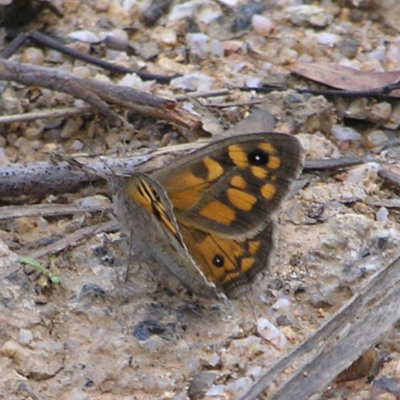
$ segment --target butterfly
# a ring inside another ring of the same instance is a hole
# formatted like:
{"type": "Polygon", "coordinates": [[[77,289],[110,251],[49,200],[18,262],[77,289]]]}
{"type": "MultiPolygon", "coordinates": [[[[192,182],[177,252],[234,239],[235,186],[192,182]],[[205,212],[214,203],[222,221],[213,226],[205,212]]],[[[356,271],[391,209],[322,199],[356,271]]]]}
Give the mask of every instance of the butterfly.
{"type": "Polygon", "coordinates": [[[235,136],[216,141],[178,159],[151,174],[134,173],[129,177],[112,177],[110,184],[114,207],[122,229],[132,237],[131,249],[143,260],[154,263],[156,274],[159,268],[165,268],[177,278],[189,291],[204,297],[237,297],[268,264],[275,245],[274,241],[275,225],[273,216],[293,182],[299,175],[303,165],[303,151],[299,140],[291,135],[279,133],[255,133],[235,136]]]}

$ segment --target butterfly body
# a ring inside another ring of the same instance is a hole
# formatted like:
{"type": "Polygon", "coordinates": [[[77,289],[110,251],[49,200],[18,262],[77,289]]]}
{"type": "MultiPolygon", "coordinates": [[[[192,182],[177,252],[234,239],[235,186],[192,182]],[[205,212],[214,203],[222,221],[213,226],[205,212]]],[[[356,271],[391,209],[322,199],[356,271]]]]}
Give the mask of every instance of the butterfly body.
{"type": "Polygon", "coordinates": [[[268,133],[258,133],[238,136],[214,142],[197,151],[184,156],[150,175],[134,174],[129,178],[116,178],[112,185],[115,209],[124,230],[131,233],[133,249],[143,260],[152,260],[161,268],[165,267],[193,292],[204,297],[217,297],[224,293],[230,297],[236,297],[246,284],[251,283],[257,274],[267,266],[274,247],[274,222],[272,217],[288,190],[292,181],[298,177],[303,161],[301,145],[295,137],[286,134],[268,133]]]}

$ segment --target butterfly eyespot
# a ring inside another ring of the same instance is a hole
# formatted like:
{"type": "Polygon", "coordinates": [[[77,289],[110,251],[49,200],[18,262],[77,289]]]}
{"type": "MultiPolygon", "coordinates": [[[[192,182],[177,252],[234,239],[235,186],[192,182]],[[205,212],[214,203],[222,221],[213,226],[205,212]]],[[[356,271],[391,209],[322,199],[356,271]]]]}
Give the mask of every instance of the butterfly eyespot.
{"type": "Polygon", "coordinates": [[[215,255],[212,261],[215,266],[219,268],[224,266],[225,261],[223,256],[216,254],[218,255],[215,255]]]}
{"type": "Polygon", "coordinates": [[[258,149],[253,151],[248,154],[248,160],[251,165],[258,166],[265,165],[268,163],[269,159],[269,154],[263,151],[258,149]]]}

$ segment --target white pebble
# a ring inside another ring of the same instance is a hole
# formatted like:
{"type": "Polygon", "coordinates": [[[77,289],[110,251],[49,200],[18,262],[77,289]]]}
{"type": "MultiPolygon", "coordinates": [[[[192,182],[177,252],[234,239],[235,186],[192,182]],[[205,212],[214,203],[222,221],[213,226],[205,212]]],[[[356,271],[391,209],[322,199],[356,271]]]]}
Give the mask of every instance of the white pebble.
{"type": "Polygon", "coordinates": [[[273,23],[269,18],[259,15],[253,15],[251,23],[253,28],[256,33],[262,36],[267,36],[275,29],[275,25],[273,23]]]}
{"type": "Polygon", "coordinates": [[[223,47],[221,42],[217,40],[213,39],[210,43],[210,51],[212,56],[218,57],[222,58],[224,55],[224,47],[223,47]]]}
{"type": "Polygon", "coordinates": [[[173,7],[168,17],[169,20],[172,21],[180,19],[189,17],[193,15],[197,9],[206,4],[206,0],[192,0],[194,1],[189,1],[184,3],[178,4],[173,7]]]}
{"type": "Polygon", "coordinates": [[[207,35],[200,33],[194,33],[192,34],[190,33],[186,35],[186,43],[189,50],[192,54],[204,60],[210,53],[210,48],[209,43],[210,39],[207,35]]]}
{"type": "Polygon", "coordinates": [[[284,298],[280,298],[273,304],[272,308],[277,311],[287,312],[290,308],[291,304],[289,300],[284,298]]]}
{"type": "Polygon", "coordinates": [[[297,60],[298,56],[298,54],[296,51],[286,47],[282,49],[279,54],[279,62],[282,64],[289,64],[293,63],[297,60]]]}
{"type": "Polygon", "coordinates": [[[388,138],[385,132],[381,130],[373,130],[366,135],[366,138],[370,146],[375,147],[381,146],[385,144],[388,140],[388,138]]]}
{"type": "Polygon", "coordinates": [[[386,62],[387,62],[391,63],[393,67],[397,67],[400,66],[400,48],[399,43],[394,43],[390,44],[387,50],[386,57],[386,62]]]}
{"type": "Polygon", "coordinates": [[[282,334],[280,330],[271,323],[265,318],[259,318],[257,321],[257,330],[261,337],[267,340],[280,350],[284,350],[287,346],[287,341],[286,337],[282,334]]]}
{"type": "Polygon", "coordinates": [[[264,373],[265,372],[264,370],[261,366],[257,365],[252,365],[247,368],[246,375],[253,378],[257,378],[261,377],[264,373]]]}
{"type": "Polygon", "coordinates": [[[341,37],[337,35],[332,33],[323,32],[318,34],[317,33],[316,37],[319,44],[325,45],[327,46],[332,47],[337,44],[341,41],[341,37]]]}
{"type": "Polygon", "coordinates": [[[227,388],[226,387],[225,385],[213,385],[205,394],[205,396],[216,397],[216,396],[220,396],[225,393],[227,388]]]}
{"type": "Polygon", "coordinates": [[[181,89],[189,91],[210,91],[212,87],[212,80],[209,76],[199,72],[193,72],[195,73],[184,75],[186,76],[176,78],[170,81],[170,85],[172,89],[181,89]]]}
{"type": "Polygon", "coordinates": [[[20,329],[19,334],[19,343],[24,344],[29,344],[33,339],[33,335],[31,331],[29,330],[24,329],[20,329]]]}
{"type": "Polygon", "coordinates": [[[209,5],[203,8],[198,12],[197,17],[198,21],[202,23],[207,25],[213,21],[214,21],[222,15],[222,12],[219,6],[215,3],[210,3],[209,5]]]}
{"type": "Polygon", "coordinates": [[[379,222],[383,222],[387,220],[389,215],[389,212],[387,208],[385,207],[381,207],[376,213],[376,220],[379,222]]]}
{"type": "Polygon", "coordinates": [[[302,26],[306,25],[310,25],[318,27],[324,27],[332,23],[333,19],[333,16],[323,8],[321,7],[310,5],[301,5],[299,6],[288,7],[287,10],[290,14],[290,21],[295,25],[302,26]]]}
{"type": "Polygon", "coordinates": [[[104,206],[102,207],[110,206],[111,204],[110,200],[106,197],[101,195],[95,195],[93,196],[86,197],[79,199],[75,200],[74,199],[73,204],[77,206],[88,208],[96,206],[104,206]]]}
{"type": "Polygon", "coordinates": [[[248,77],[246,80],[246,87],[253,88],[259,87],[262,80],[260,78],[256,77],[248,77]]]}
{"type": "Polygon", "coordinates": [[[81,30],[79,31],[75,31],[68,34],[68,37],[72,39],[78,40],[89,43],[96,43],[100,42],[100,38],[97,35],[90,31],[86,30],[81,30]]]}
{"type": "Polygon", "coordinates": [[[44,54],[42,50],[37,48],[29,47],[23,52],[22,59],[23,62],[35,65],[42,65],[44,61],[44,54]]]}
{"type": "Polygon", "coordinates": [[[159,36],[161,42],[170,46],[172,46],[176,45],[177,41],[177,36],[176,32],[172,29],[168,28],[166,28],[162,30],[159,36]]]}
{"type": "Polygon", "coordinates": [[[347,141],[360,142],[361,142],[363,138],[360,133],[359,133],[354,129],[349,127],[345,127],[340,125],[334,125],[331,132],[332,134],[336,139],[339,143],[347,141]]]}
{"type": "Polygon", "coordinates": [[[242,394],[246,392],[254,385],[254,381],[249,377],[242,377],[240,378],[232,381],[228,383],[227,388],[227,389],[230,393],[237,394],[242,394]]]}

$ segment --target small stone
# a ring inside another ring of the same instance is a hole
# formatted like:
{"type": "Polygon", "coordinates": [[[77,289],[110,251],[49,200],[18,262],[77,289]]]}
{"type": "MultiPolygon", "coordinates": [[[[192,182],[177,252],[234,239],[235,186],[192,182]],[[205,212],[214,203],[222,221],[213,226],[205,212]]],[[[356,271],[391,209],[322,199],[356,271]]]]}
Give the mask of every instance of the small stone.
{"type": "Polygon", "coordinates": [[[254,382],[251,378],[247,376],[248,377],[242,377],[238,379],[232,381],[227,384],[227,391],[233,394],[243,394],[249,390],[254,384],[254,382]]]}
{"type": "Polygon", "coordinates": [[[331,132],[332,134],[340,144],[346,141],[353,142],[362,142],[363,138],[360,133],[358,133],[355,129],[348,127],[344,127],[340,125],[334,125],[331,132]]]}
{"type": "Polygon", "coordinates": [[[22,58],[22,62],[31,64],[36,65],[42,65],[44,61],[44,55],[43,51],[37,48],[30,47],[24,51],[22,58]]]}
{"type": "Polygon", "coordinates": [[[200,372],[195,374],[192,379],[189,385],[188,392],[188,396],[190,400],[199,400],[204,398],[205,394],[213,384],[218,375],[214,372],[200,372]]]}
{"type": "Polygon", "coordinates": [[[201,23],[207,25],[219,18],[222,14],[222,12],[220,7],[217,3],[211,2],[204,6],[206,7],[201,8],[197,15],[197,20],[201,23]]]}
{"type": "Polygon", "coordinates": [[[79,31],[74,31],[67,35],[69,38],[77,40],[88,43],[96,43],[100,42],[100,38],[94,33],[88,30],[81,30],[79,31]]]}
{"type": "Polygon", "coordinates": [[[387,221],[389,214],[389,212],[387,208],[385,207],[381,207],[376,213],[376,219],[378,222],[382,222],[387,221]]]}
{"type": "Polygon", "coordinates": [[[268,36],[271,32],[275,30],[275,26],[273,22],[268,18],[261,15],[253,15],[251,23],[254,30],[258,35],[264,36],[268,36]]]}
{"type": "Polygon", "coordinates": [[[290,64],[294,63],[297,59],[298,58],[298,54],[296,51],[286,47],[285,47],[280,51],[279,56],[279,62],[282,64],[290,64]]]}
{"type": "Polygon", "coordinates": [[[205,396],[215,397],[217,396],[221,396],[226,392],[227,388],[225,385],[213,385],[205,394],[205,396]]]}
{"type": "Polygon", "coordinates": [[[261,337],[269,341],[276,347],[281,350],[284,350],[287,346],[287,341],[286,337],[282,334],[280,330],[271,323],[265,318],[259,318],[257,321],[257,330],[261,337]]]}
{"type": "Polygon", "coordinates": [[[72,73],[82,78],[90,78],[92,74],[90,68],[87,66],[78,66],[73,68],[72,73]]]}
{"type": "Polygon", "coordinates": [[[224,51],[228,54],[230,54],[238,52],[243,46],[243,42],[238,40],[227,40],[223,42],[222,41],[222,45],[224,49],[224,51]]]}
{"type": "Polygon", "coordinates": [[[346,117],[349,118],[363,120],[367,119],[368,115],[368,100],[365,98],[359,98],[352,101],[349,106],[345,113],[346,117]]]}
{"type": "Polygon", "coordinates": [[[200,8],[204,4],[204,0],[194,0],[178,4],[173,7],[168,17],[169,21],[174,21],[180,19],[189,17],[193,15],[194,15],[195,11],[200,8]]]}
{"type": "Polygon", "coordinates": [[[338,47],[340,52],[346,57],[350,59],[356,57],[357,55],[360,44],[359,42],[353,39],[349,38],[344,38],[340,43],[338,47]]]}
{"type": "Polygon", "coordinates": [[[387,120],[388,120],[392,112],[392,108],[390,103],[386,102],[379,102],[381,103],[374,104],[371,108],[369,115],[369,118],[371,122],[378,123],[383,123],[387,120]]]}
{"type": "Polygon", "coordinates": [[[29,344],[33,339],[33,335],[31,331],[29,330],[24,329],[20,329],[19,336],[19,343],[22,344],[29,344]]]}
{"type": "Polygon", "coordinates": [[[221,361],[220,356],[215,352],[214,352],[211,354],[203,355],[202,359],[204,363],[213,368],[215,368],[221,361]]]}
{"type": "Polygon", "coordinates": [[[396,69],[400,67],[400,51],[399,44],[397,43],[392,43],[391,45],[390,43],[387,49],[385,62],[388,64],[389,70],[391,70],[396,69]]]}
{"type": "Polygon", "coordinates": [[[366,139],[367,143],[370,148],[373,148],[381,146],[387,142],[388,141],[388,137],[383,130],[374,130],[366,134],[366,139]]]}
{"type": "Polygon", "coordinates": [[[43,129],[44,127],[39,128],[39,127],[32,126],[26,128],[23,133],[24,137],[29,140],[33,140],[41,138],[43,134],[43,129]]]}
{"type": "Polygon", "coordinates": [[[110,201],[107,197],[100,195],[93,195],[95,196],[86,197],[78,199],[74,201],[73,200],[73,204],[77,206],[90,208],[93,207],[97,206],[102,207],[106,207],[111,206],[111,202],[110,201]]]}
{"type": "Polygon", "coordinates": [[[288,7],[287,10],[290,14],[289,20],[295,25],[301,26],[305,26],[309,25],[321,28],[331,24],[333,20],[333,16],[321,7],[310,5],[299,5],[301,6],[288,7]]]}
{"type": "Polygon", "coordinates": [[[176,89],[181,89],[189,91],[210,91],[212,86],[212,80],[209,76],[199,72],[193,72],[195,73],[188,74],[182,77],[176,78],[172,80],[170,84],[171,88],[176,89]]]}
{"type": "Polygon", "coordinates": [[[340,42],[341,38],[341,37],[335,34],[326,32],[322,32],[322,33],[316,35],[318,43],[324,45],[331,47],[332,47],[336,45],[340,42]]]}
{"type": "Polygon", "coordinates": [[[186,36],[186,44],[191,54],[201,59],[206,59],[210,53],[210,48],[209,43],[210,39],[207,35],[200,33],[188,33],[186,36]]]}
{"type": "Polygon", "coordinates": [[[68,139],[72,137],[78,133],[80,128],[83,124],[83,120],[79,117],[77,118],[68,118],[66,122],[61,131],[60,136],[63,139],[68,139]]]}
{"type": "Polygon", "coordinates": [[[224,55],[224,48],[221,42],[217,40],[213,39],[212,39],[210,43],[210,51],[212,56],[218,57],[222,58],[224,55]]]}
{"type": "Polygon", "coordinates": [[[161,42],[167,45],[172,46],[176,45],[177,43],[177,35],[175,30],[168,28],[164,28],[159,35],[159,38],[161,42]]]}

